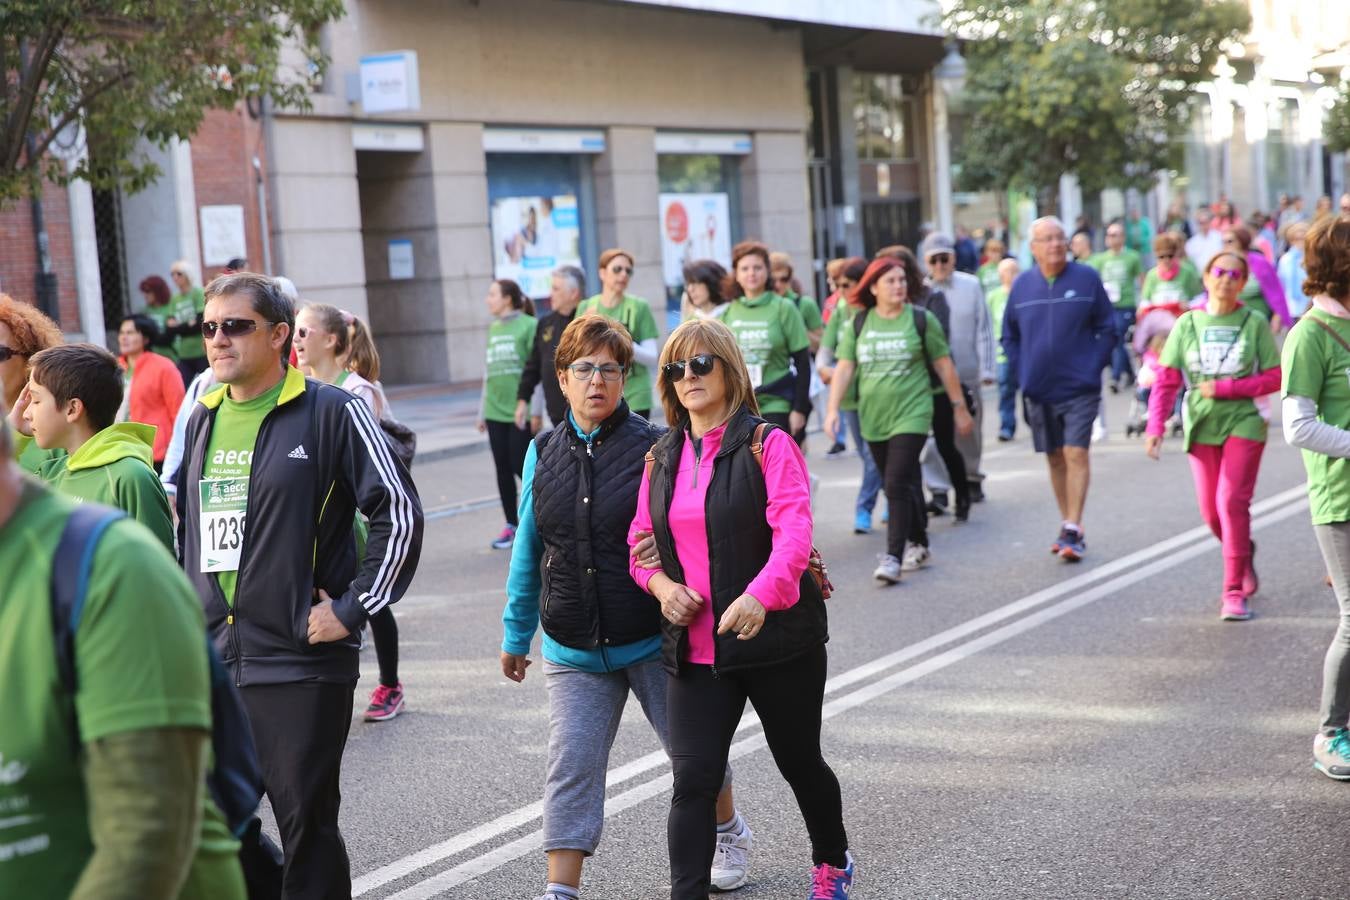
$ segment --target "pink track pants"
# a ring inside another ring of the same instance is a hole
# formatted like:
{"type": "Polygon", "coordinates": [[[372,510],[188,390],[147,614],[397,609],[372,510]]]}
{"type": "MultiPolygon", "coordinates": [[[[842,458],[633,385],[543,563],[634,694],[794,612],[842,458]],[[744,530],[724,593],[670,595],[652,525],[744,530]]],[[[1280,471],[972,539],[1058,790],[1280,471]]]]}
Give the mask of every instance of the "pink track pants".
{"type": "Polygon", "coordinates": [[[1224,562],[1224,592],[1241,591],[1244,577],[1251,562],[1250,524],[1251,520],[1250,508],[1265,443],[1230,435],[1220,446],[1193,444],[1189,453],[1201,516],[1221,543],[1224,562]]]}

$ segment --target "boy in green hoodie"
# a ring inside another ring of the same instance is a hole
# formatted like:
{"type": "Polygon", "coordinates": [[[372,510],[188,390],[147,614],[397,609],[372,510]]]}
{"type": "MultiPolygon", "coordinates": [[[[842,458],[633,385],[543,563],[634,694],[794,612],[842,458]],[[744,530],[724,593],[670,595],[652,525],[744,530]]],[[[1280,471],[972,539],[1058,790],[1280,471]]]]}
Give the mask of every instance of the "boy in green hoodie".
{"type": "Polygon", "coordinates": [[[153,442],[156,428],[140,423],[114,423],[123,396],[123,374],[115,357],[99,346],[86,343],[51,347],[32,356],[29,382],[10,417],[21,436],[16,449],[21,455],[30,439],[43,450],[64,449],[67,455],[45,461],[37,476],[60,492],[82,502],[94,502],[121,509],[151,530],[172,555],[174,551],[174,530],[166,494],[153,468],[153,442]]]}

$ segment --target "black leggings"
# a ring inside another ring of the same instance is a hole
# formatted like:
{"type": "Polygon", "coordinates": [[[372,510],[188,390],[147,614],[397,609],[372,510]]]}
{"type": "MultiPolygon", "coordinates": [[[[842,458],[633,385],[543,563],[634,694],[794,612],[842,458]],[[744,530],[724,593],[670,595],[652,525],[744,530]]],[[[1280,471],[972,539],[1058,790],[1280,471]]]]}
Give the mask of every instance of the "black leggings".
{"type": "Polygon", "coordinates": [[[378,662],[380,684],[392,688],[399,684],[398,670],[399,656],[399,634],[397,624],[391,607],[387,605],[369,619],[369,624],[378,662]]]}
{"type": "Polygon", "coordinates": [[[778,427],[785,432],[791,435],[800,448],[803,444],[806,436],[805,427],[797,432],[793,432],[790,425],[790,413],[765,413],[760,416],[772,424],[778,427]]]}
{"type": "Polygon", "coordinates": [[[504,514],[508,523],[514,526],[518,524],[518,490],[517,479],[521,476],[531,437],[529,429],[520,429],[512,422],[487,421],[486,426],[496,471],[497,484],[504,514]]]}
{"type": "Polygon", "coordinates": [[[933,396],[933,408],[932,433],[940,456],[946,467],[958,506],[970,507],[970,486],[963,456],[957,447],[953,404],[945,394],[938,394],[933,396]]]}
{"type": "Polygon", "coordinates": [[[822,644],[803,655],[779,664],[713,675],[711,665],[684,664],[681,676],[668,678],[667,708],[674,779],[673,796],[668,822],[668,839],[672,881],[671,900],[707,900],[716,839],[716,798],[723,784],[729,750],[747,698],[754,706],[776,765],[793,790],[810,836],[814,864],[826,862],[841,868],[845,866],[848,843],[842,819],[842,803],[839,782],[820,753],[821,716],[826,670],[826,650],[822,644]]]}
{"type": "Polygon", "coordinates": [[[898,559],[902,557],[906,541],[927,546],[926,517],[922,503],[920,456],[927,438],[926,434],[897,434],[882,442],[869,442],[869,447],[878,471],[881,475],[889,509],[889,520],[887,526],[887,553],[898,559]]]}

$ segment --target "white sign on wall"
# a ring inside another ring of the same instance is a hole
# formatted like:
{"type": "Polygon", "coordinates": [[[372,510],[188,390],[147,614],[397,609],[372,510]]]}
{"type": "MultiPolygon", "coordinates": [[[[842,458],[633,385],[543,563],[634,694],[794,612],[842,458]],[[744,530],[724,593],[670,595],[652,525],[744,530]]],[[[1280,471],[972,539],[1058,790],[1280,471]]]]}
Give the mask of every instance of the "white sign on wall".
{"type": "Polygon", "coordinates": [[[420,94],[417,52],[409,50],[362,57],[360,64],[361,101],[364,112],[368,114],[390,112],[413,111],[420,109],[420,94]]]}
{"type": "Polygon", "coordinates": [[[731,265],[731,253],[729,199],[727,193],[661,193],[659,199],[662,228],[662,252],[664,281],[669,288],[683,285],[683,266],[697,260],[712,259],[729,269],[731,265]]]}
{"type": "Polygon", "coordinates": [[[405,280],[414,278],[415,272],[414,265],[413,244],[411,240],[405,239],[396,239],[388,241],[388,259],[389,279],[394,280],[405,280]]]}
{"type": "Polygon", "coordinates": [[[201,240],[204,266],[223,266],[233,258],[245,258],[247,254],[243,207],[239,205],[202,206],[199,211],[201,240]]]}

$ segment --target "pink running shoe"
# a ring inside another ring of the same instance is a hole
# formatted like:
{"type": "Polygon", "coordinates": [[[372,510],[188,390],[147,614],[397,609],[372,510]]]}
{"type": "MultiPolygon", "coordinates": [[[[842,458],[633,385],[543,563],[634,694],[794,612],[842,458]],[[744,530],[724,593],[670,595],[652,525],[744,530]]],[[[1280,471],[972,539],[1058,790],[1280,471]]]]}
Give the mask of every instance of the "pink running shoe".
{"type": "Polygon", "coordinates": [[[1220,619],[1224,621],[1246,621],[1253,617],[1248,607],[1246,597],[1240,592],[1230,592],[1225,594],[1222,602],[1220,619]]]}
{"type": "Polygon", "coordinates": [[[812,892],[808,900],[848,900],[855,871],[855,863],[851,853],[846,853],[847,867],[842,869],[824,863],[814,866],[812,877],[812,892]]]}
{"type": "Polygon", "coordinates": [[[404,692],[401,683],[392,688],[379,683],[373,692],[368,706],[363,717],[365,721],[372,722],[389,720],[397,716],[404,708],[405,700],[404,692]]]}

